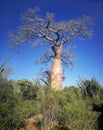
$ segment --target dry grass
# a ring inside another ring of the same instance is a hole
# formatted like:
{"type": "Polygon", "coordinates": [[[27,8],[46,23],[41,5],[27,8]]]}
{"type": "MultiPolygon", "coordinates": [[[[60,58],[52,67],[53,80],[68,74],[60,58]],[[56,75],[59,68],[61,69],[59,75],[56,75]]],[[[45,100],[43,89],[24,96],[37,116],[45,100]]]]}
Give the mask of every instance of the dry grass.
{"type": "Polygon", "coordinates": [[[20,130],[38,130],[37,125],[37,119],[36,121],[34,117],[32,117],[30,118],[24,119],[25,124],[26,124],[24,128],[20,128],[20,130]]]}

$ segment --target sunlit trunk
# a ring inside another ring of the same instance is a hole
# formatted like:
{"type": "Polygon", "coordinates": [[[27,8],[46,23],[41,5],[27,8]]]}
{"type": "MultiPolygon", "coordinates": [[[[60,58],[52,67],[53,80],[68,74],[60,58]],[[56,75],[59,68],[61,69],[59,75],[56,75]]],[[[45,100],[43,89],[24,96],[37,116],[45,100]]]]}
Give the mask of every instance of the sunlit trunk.
{"type": "Polygon", "coordinates": [[[50,83],[51,87],[56,89],[57,90],[61,90],[62,88],[62,71],[61,58],[62,46],[60,46],[59,49],[58,49],[56,54],[54,58],[53,59],[52,65],[50,73],[50,83]]]}

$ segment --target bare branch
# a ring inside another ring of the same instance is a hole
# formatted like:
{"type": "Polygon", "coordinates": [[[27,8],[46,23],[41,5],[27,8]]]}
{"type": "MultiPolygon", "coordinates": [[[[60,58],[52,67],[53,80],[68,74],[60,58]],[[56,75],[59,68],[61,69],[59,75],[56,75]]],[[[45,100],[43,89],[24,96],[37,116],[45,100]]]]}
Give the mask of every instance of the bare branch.
{"type": "Polygon", "coordinates": [[[55,57],[51,54],[51,50],[47,50],[44,54],[42,54],[40,58],[35,62],[38,63],[46,63],[50,61],[51,59],[51,58],[55,57]]]}
{"type": "Polygon", "coordinates": [[[48,70],[44,71],[41,73],[41,78],[39,79],[43,80],[41,81],[47,85],[50,85],[50,71],[48,70]]]}
{"type": "Polygon", "coordinates": [[[57,31],[53,29],[49,28],[51,22],[49,21],[48,20],[46,27],[48,30],[49,31],[55,33],[57,33],[57,31]]]}
{"type": "Polygon", "coordinates": [[[45,40],[48,40],[52,42],[54,41],[50,36],[46,35],[43,37],[47,39],[45,40]]]}
{"type": "Polygon", "coordinates": [[[70,43],[70,40],[73,38],[69,36],[69,38],[68,36],[65,40],[63,37],[63,41],[60,43],[63,45],[68,42],[70,43]]]}
{"type": "Polygon", "coordinates": [[[70,47],[68,47],[65,49],[63,49],[61,56],[61,60],[64,65],[68,66],[69,65],[73,65],[74,63],[74,56],[71,51],[72,51],[72,47],[68,46],[70,47]]]}
{"type": "Polygon", "coordinates": [[[52,49],[52,50],[56,56],[57,52],[56,48],[53,44],[52,49]]]}
{"type": "Polygon", "coordinates": [[[47,44],[45,43],[40,43],[39,38],[36,42],[32,43],[32,47],[39,46],[47,46],[47,44]]]}
{"type": "Polygon", "coordinates": [[[47,29],[50,33],[54,33],[55,37],[58,37],[55,39],[51,38],[53,39],[51,40],[54,44],[55,46],[59,46],[61,44],[57,44],[60,39],[61,39],[61,35],[58,33],[63,30],[61,29],[55,30],[51,28],[50,27],[50,23],[52,22],[48,21],[46,27],[47,29]]]}

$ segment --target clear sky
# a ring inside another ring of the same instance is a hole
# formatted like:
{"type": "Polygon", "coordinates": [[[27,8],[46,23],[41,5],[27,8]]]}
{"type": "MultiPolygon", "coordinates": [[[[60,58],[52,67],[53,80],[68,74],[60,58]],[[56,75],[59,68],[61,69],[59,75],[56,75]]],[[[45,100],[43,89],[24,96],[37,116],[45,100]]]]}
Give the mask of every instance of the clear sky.
{"type": "Polygon", "coordinates": [[[76,81],[77,81],[79,76],[82,77],[89,79],[95,76],[102,86],[103,84],[103,0],[0,0],[0,65],[8,56],[12,56],[11,60],[7,63],[7,66],[9,66],[13,69],[13,73],[10,77],[10,78],[15,79],[20,79],[25,78],[31,80],[33,80],[39,77],[40,77],[40,71],[50,68],[51,62],[49,64],[43,65],[37,65],[36,66],[35,61],[39,56],[44,49],[44,48],[33,49],[27,44],[21,47],[20,52],[21,53],[18,53],[14,50],[10,50],[10,44],[8,41],[8,37],[7,35],[8,31],[15,29],[20,23],[20,14],[24,12],[25,10],[29,8],[33,8],[36,6],[40,7],[43,15],[47,12],[51,12],[55,14],[55,20],[61,21],[64,20],[80,17],[84,15],[87,15],[95,17],[94,35],[93,36],[92,40],[82,41],[76,41],[73,43],[76,47],[74,51],[75,56],[77,60],[74,66],[69,68],[65,69],[65,76],[66,78],[63,84],[63,86],[70,85],[76,85],[76,81]]]}

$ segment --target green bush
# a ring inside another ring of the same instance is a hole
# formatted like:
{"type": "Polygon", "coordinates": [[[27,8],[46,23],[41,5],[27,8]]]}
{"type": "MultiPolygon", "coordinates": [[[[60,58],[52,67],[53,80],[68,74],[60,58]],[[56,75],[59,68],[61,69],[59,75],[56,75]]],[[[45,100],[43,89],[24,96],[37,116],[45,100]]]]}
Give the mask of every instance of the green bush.
{"type": "Polygon", "coordinates": [[[18,96],[14,91],[13,86],[11,81],[7,81],[6,79],[2,79],[2,76],[0,79],[0,130],[17,130],[20,126],[21,121],[20,119],[20,115],[17,109],[18,101],[18,96]]]}

